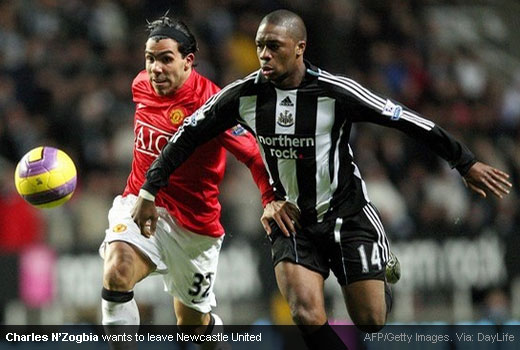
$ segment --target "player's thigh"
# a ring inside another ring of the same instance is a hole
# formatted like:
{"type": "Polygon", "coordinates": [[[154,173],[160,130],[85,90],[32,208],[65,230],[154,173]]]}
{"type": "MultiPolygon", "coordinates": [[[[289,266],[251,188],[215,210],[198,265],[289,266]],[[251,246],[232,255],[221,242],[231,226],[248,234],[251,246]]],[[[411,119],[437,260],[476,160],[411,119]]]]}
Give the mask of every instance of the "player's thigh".
{"type": "Polygon", "coordinates": [[[384,324],[386,317],[386,308],[384,284],[385,280],[385,269],[389,251],[389,244],[377,210],[371,204],[367,204],[361,211],[350,216],[336,219],[333,230],[333,237],[327,249],[330,253],[330,259],[331,268],[336,276],[338,281],[342,288],[348,310],[353,321],[358,325],[379,325],[384,324]]]}
{"type": "Polygon", "coordinates": [[[356,325],[383,326],[386,320],[386,311],[385,290],[384,281],[380,280],[369,279],[367,280],[361,280],[342,287],[342,290],[349,314],[356,325]]]}
{"type": "Polygon", "coordinates": [[[369,203],[360,211],[352,215],[340,218],[336,218],[330,229],[329,239],[325,248],[330,260],[330,266],[341,286],[348,285],[358,281],[367,280],[379,280],[384,281],[385,277],[385,269],[389,253],[389,244],[385,232],[378,214],[374,207],[369,203]]]}
{"type": "Polygon", "coordinates": [[[216,300],[213,290],[214,282],[217,276],[218,260],[223,238],[218,238],[196,234],[176,225],[171,227],[175,229],[167,236],[162,236],[160,239],[164,254],[164,259],[168,267],[168,273],[162,276],[167,290],[172,295],[185,306],[201,313],[206,313],[210,312],[212,307],[216,306],[216,300]]]}
{"type": "Polygon", "coordinates": [[[111,260],[114,256],[118,258],[123,257],[133,257],[135,253],[144,260],[152,263],[156,272],[163,273],[166,271],[166,266],[163,260],[162,248],[156,236],[166,233],[168,228],[164,226],[164,219],[160,217],[156,234],[157,235],[147,238],[140,234],[140,230],[131,217],[131,211],[138,197],[131,195],[125,197],[117,196],[114,200],[113,205],[109,212],[108,218],[109,226],[105,232],[105,237],[99,248],[99,254],[106,260],[111,260]],[[119,244],[112,245],[113,242],[125,242],[127,246],[119,244]],[[109,256],[106,254],[111,254],[110,259],[105,259],[109,256]],[[134,249],[124,249],[124,247],[130,247],[134,249]],[[122,253],[114,255],[114,253],[122,253]]]}
{"type": "Polygon", "coordinates": [[[324,285],[324,277],[319,273],[301,265],[288,261],[280,261],[275,267],[275,274],[278,286],[281,293],[289,304],[293,318],[297,324],[310,325],[322,325],[326,320],[326,316],[324,302],[324,295],[323,291],[324,285]]]}
{"type": "Polygon", "coordinates": [[[324,305],[323,288],[324,279],[329,275],[329,260],[328,255],[318,248],[318,244],[325,239],[326,231],[322,230],[321,225],[312,225],[298,230],[296,234],[289,237],[284,236],[275,222],[271,223],[272,232],[269,237],[271,242],[272,260],[279,289],[289,304],[293,320],[300,325],[311,325],[322,324],[326,321],[326,317],[324,305]]]}

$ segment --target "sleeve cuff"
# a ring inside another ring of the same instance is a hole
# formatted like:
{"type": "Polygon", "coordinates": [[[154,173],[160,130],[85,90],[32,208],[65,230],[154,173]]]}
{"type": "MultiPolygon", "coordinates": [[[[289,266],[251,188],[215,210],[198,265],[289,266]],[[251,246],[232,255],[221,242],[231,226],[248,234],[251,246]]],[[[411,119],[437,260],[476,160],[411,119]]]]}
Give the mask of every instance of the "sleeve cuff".
{"type": "Polygon", "coordinates": [[[459,172],[462,175],[460,176],[465,176],[469,170],[477,161],[474,157],[472,160],[460,165],[458,165],[455,167],[459,172]]]}
{"type": "Polygon", "coordinates": [[[269,203],[277,199],[275,197],[274,191],[270,188],[269,190],[262,194],[262,204],[264,208],[269,203]]]}
{"type": "Polygon", "coordinates": [[[154,196],[156,196],[159,191],[161,187],[160,186],[158,187],[152,184],[147,180],[146,179],[144,183],[141,187],[141,188],[149,193],[154,196]]]}
{"type": "Polygon", "coordinates": [[[155,200],[155,195],[151,194],[151,193],[144,189],[140,189],[139,194],[139,196],[146,200],[154,202],[155,200]]]}

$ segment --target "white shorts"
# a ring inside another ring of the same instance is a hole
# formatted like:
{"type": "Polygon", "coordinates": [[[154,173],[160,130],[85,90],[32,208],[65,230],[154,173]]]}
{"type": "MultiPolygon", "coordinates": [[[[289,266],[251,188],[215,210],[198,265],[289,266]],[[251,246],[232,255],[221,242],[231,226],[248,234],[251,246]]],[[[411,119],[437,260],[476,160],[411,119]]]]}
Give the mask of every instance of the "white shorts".
{"type": "Polygon", "coordinates": [[[130,243],[146,255],[156,266],[155,272],[163,275],[165,290],[181,301],[185,305],[205,314],[216,306],[216,300],[212,290],[216,276],[219,254],[224,236],[217,238],[194,233],[178,225],[172,216],[163,208],[157,207],[159,217],[155,234],[150,239],[143,236],[131,216],[131,211],[136,201],[137,197],[132,194],[125,197],[117,196],[114,200],[113,205],[108,214],[109,227],[106,231],[105,239],[98,250],[103,259],[107,243],[115,241],[122,241],[130,243]]]}

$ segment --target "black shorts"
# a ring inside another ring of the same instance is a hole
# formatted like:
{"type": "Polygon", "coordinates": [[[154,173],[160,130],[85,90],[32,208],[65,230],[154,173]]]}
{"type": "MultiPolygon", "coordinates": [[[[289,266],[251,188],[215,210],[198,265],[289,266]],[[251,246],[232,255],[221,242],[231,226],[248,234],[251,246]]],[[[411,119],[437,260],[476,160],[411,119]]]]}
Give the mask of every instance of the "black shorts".
{"type": "Polygon", "coordinates": [[[330,220],[310,225],[299,230],[290,237],[285,237],[275,222],[271,222],[272,233],[269,237],[272,244],[272,251],[273,267],[282,261],[290,261],[322,274],[324,278],[327,278],[331,269],[335,275],[339,284],[343,286],[359,280],[371,279],[384,280],[386,263],[389,257],[389,244],[376,208],[369,202],[363,209],[354,215],[330,220]]]}

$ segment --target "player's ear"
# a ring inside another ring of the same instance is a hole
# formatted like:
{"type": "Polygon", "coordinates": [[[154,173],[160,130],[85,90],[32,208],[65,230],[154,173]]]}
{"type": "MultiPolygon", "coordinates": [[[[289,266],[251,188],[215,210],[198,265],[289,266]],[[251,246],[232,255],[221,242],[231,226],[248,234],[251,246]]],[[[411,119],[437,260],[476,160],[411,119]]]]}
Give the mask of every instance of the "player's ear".
{"type": "Polygon", "coordinates": [[[185,71],[191,68],[194,62],[195,57],[193,53],[190,53],[185,56],[185,65],[184,69],[185,71]]]}
{"type": "Polygon", "coordinates": [[[306,41],[301,40],[301,41],[298,42],[296,46],[296,53],[297,57],[302,56],[305,50],[306,46],[306,41]]]}

